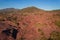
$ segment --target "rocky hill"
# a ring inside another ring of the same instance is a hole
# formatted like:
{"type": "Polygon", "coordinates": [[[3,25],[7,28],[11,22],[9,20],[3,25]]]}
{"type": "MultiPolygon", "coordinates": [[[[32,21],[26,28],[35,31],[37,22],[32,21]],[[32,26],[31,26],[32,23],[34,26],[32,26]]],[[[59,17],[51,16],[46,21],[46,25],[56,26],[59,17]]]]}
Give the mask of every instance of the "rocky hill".
{"type": "Polygon", "coordinates": [[[60,40],[60,10],[57,10],[47,11],[34,7],[28,7],[23,9],[19,9],[9,8],[0,10],[0,40],[16,40],[14,39],[19,40],[60,40]],[[15,31],[12,30],[16,29],[15,30],[15,31]],[[10,32],[9,30],[10,28],[10,32]],[[8,34],[8,35],[7,36],[7,34],[8,34]],[[13,36],[12,37],[12,35],[13,35],[13,36]]]}

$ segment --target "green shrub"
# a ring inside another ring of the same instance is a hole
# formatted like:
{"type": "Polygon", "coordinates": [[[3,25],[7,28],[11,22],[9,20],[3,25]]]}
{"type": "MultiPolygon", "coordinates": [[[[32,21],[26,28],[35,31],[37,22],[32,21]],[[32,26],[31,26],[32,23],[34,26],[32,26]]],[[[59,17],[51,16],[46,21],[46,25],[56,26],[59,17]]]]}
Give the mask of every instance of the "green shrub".
{"type": "Polygon", "coordinates": [[[50,36],[48,40],[60,40],[60,32],[53,31],[50,36]]]}
{"type": "Polygon", "coordinates": [[[41,37],[41,39],[39,40],[47,40],[47,38],[45,37],[41,37]]]}
{"type": "Polygon", "coordinates": [[[59,28],[60,26],[60,21],[55,21],[55,26],[56,24],[59,28]]]}
{"type": "Polygon", "coordinates": [[[40,29],[38,29],[38,32],[41,32],[41,35],[44,35],[44,32],[40,29]]]}

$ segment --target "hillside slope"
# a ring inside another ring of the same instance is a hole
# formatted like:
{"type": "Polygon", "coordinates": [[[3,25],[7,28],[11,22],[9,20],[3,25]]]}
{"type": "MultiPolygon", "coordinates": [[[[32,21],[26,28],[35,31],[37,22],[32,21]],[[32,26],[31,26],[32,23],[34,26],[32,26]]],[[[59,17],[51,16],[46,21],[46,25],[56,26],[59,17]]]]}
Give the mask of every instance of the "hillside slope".
{"type": "Polygon", "coordinates": [[[40,9],[39,9],[35,7],[27,7],[29,8],[19,9],[21,10],[12,8],[10,9],[6,9],[0,10],[0,40],[13,40],[15,39],[11,36],[11,32],[9,36],[6,35],[1,32],[4,30],[10,29],[13,30],[13,28],[17,29],[18,31],[16,40],[60,40],[60,10],[56,11],[58,10],[52,11],[47,11],[40,9]],[[4,36],[3,37],[3,35],[4,35],[4,36]]]}

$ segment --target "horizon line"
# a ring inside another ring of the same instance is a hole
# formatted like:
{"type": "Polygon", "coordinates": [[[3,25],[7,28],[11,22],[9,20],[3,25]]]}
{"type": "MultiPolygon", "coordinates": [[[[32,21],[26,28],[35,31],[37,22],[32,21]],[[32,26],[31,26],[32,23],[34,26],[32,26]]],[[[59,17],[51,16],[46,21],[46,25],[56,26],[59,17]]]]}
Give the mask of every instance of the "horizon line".
{"type": "Polygon", "coordinates": [[[33,6],[26,6],[28,7],[18,8],[12,7],[0,8],[0,10],[7,9],[11,9],[9,8],[16,9],[22,9],[26,8],[33,7],[44,10],[49,11],[56,10],[60,10],[60,9],[44,9],[39,7],[33,6]]]}

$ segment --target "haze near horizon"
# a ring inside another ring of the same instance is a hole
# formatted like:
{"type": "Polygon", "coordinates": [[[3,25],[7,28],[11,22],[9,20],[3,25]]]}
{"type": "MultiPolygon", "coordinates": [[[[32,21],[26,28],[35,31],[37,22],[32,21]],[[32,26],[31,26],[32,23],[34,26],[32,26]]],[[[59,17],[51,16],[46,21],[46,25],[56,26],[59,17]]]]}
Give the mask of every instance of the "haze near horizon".
{"type": "Polygon", "coordinates": [[[0,9],[11,8],[15,8],[20,9],[28,7],[34,6],[40,9],[49,10],[53,10],[60,9],[60,0],[0,0],[0,9]]]}

